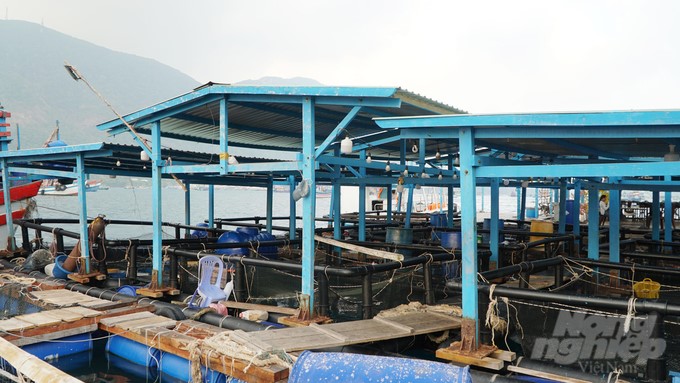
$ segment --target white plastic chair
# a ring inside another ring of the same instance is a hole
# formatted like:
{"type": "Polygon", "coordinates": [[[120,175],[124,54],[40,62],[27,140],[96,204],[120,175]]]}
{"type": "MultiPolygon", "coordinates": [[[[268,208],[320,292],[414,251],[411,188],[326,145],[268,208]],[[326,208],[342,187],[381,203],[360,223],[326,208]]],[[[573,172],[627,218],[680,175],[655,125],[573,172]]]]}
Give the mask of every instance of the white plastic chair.
{"type": "Polygon", "coordinates": [[[225,293],[220,287],[224,265],[221,259],[216,256],[211,255],[200,258],[198,271],[199,277],[198,286],[189,303],[189,306],[194,306],[194,302],[197,294],[202,298],[198,306],[203,308],[208,306],[214,302],[227,299],[227,295],[225,293]],[[217,266],[217,272],[216,279],[214,283],[211,282],[215,268],[217,266]]]}

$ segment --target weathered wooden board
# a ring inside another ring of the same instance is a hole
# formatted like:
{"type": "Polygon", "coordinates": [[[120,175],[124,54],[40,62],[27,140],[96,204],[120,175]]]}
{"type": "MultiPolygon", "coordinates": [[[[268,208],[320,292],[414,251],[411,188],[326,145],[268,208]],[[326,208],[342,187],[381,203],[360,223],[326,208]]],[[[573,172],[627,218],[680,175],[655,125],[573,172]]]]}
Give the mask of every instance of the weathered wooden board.
{"type": "Polygon", "coordinates": [[[103,313],[100,311],[94,310],[87,308],[79,306],[71,306],[73,307],[69,307],[61,309],[62,310],[72,312],[75,314],[82,315],[80,316],[88,318],[91,317],[95,317],[100,315],[103,313]]]}
{"type": "Polygon", "coordinates": [[[37,327],[51,325],[60,323],[62,320],[53,316],[48,315],[44,312],[35,313],[17,316],[15,318],[22,321],[32,323],[37,327]]]}
{"type": "Polygon", "coordinates": [[[154,316],[152,317],[135,319],[133,320],[116,323],[117,327],[130,331],[140,332],[139,330],[150,327],[154,327],[173,328],[177,325],[177,321],[161,316],[154,316]]]}
{"type": "Polygon", "coordinates": [[[265,345],[270,346],[274,349],[281,349],[285,351],[297,351],[364,343],[430,333],[459,328],[461,323],[458,318],[445,316],[432,313],[405,313],[405,314],[384,319],[374,319],[330,324],[308,327],[287,328],[267,331],[249,333],[249,340],[257,341],[260,346],[265,345]]]}
{"type": "Polygon", "coordinates": [[[279,313],[289,315],[296,315],[299,313],[299,309],[267,305],[255,304],[242,302],[226,301],[221,301],[219,302],[229,308],[239,309],[246,310],[261,310],[266,311],[272,313],[279,313]]]}
{"type": "Polygon", "coordinates": [[[436,351],[436,357],[439,358],[448,360],[465,365],[472,365],[493,370],[501,370],[504,366],[504,361],[502,360],[491,357],[478,358],[473,356],[464,355],[447,348],[441,348],[436,351]]]}
{"type": "Polygon", "coordinates": [[[35,327],[35,324],[17,319],[18,318],[11,318],[4,320],[0,321],[0,331],[5,332],[19,331],[35,327]]]}
{"type": "Polygon", "coordinates": [[[154,317],[156,315],[147,311],[140,312],[112,317],[101,319],[99,323],[106,326],[112,326],[116,324],[133,320],[138,319],[154,317]]]}
{"type": "Polygon", "coordinates": [[[68,322],[72,322],[83,318],[83,315],[65,308],[63,309],[47,310],[42,312],[43,314],[48,316],[53,317],[61,321],[68,322]]]}

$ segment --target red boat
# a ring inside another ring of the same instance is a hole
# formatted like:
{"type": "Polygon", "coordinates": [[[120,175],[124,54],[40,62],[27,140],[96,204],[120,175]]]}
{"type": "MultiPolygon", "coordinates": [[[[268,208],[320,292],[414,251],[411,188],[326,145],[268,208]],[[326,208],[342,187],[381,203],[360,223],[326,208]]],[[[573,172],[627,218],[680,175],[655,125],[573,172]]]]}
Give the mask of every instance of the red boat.
{"type": "MultiPolygon", "coordinates": [[[[10,187],[10,198],[12,209],[12,219],[15,220],[24,218],[27,212],[29,212],[31,204],[31,198],[36,196],[42,183],[41,180],[29,183],[10,187]]],[[[4,190],[0,189],[0,225],[5,226],[7,222],[5,210],[4,190]]],[[[0,238],[3,238],[2,234],[0,232],[0,238]]]]}

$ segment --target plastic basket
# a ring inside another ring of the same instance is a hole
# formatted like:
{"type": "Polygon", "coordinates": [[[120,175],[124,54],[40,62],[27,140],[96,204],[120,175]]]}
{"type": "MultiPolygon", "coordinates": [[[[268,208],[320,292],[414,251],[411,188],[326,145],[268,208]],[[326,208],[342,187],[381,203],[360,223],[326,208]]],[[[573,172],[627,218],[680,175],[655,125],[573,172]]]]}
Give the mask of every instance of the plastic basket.
{"type": "Polygon", "coordinates": [[[660,282],[656,282],[649,278],[644,278],[641,282],[637,282],[633,285],[634,293],[637,298],[652,299],[659,299],[660,282]]]}

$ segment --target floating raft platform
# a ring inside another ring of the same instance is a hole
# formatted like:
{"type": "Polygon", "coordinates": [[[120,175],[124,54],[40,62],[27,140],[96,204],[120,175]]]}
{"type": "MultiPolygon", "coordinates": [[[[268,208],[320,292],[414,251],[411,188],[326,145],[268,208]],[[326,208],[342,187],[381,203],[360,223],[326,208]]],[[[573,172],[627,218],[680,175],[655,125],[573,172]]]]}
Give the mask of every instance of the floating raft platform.
{"type": "MultiPolygon", "coordinates": [[[[259,352],[278,351],[291,352],[365,343],[443,331],[460,328],[460,322],[458,318],[438,313],[407,313],[397,316],[323,325],[318,325],[253,332],[233,331],[191,320],[176,321],[147,312],[140,312],[99,320],[99,328],[106,331],[190,360],[192,350],[200,346],[201,340],[218,335],[230,335],[223,342],[233,342],[232,346],[238,347],[246,343],[251,351],[259,352]]],[[[289,374],[289,369],[278,365],[256,366],[245,360],[234,359],[217,351],[212,350],[208,352],[199,352],[201,364],[230,376],[252,383],[277,382],[285,381],[289,374]]]]}
{"type": "Polygon", "coordinates": [[[134,299],[114,302],[63,289],[54,289],[42,291],[31,291],[25,298],[35,305],[42,307],[42,311],[29,314],[20,315],[0,321],[0,337],[18,346],[22,346],[95,331],[100,320],[121,315],[142,312],[148,312],[154,310],[153,305],[138,305],[134,299]]]}

